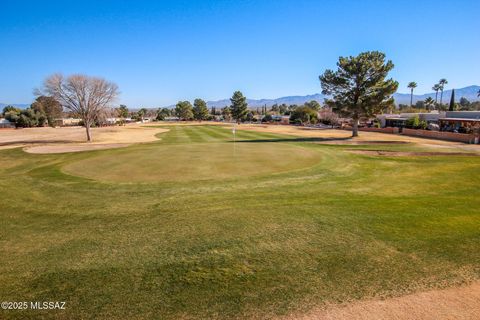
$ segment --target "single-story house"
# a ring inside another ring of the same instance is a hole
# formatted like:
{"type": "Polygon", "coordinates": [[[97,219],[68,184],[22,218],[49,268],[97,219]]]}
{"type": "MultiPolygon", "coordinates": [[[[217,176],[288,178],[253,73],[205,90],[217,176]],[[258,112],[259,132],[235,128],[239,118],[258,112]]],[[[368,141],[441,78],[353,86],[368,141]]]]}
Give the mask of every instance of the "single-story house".
{"type": "Polygon", "coordinates": [[[445,112],[434,111],[429,113],[411,113],[389,114],[385,114],[377,115],[377,120],[379,121],[382,128],[387,127],[397,127],[402,128],[406,126],[406,122],[410,119],[418,116],[421,121],[425,121],[429,124],[438,123],[440,118],[445,117],[445,112]]]}
{"type": "Polygon", "coordinates": [[[282,124],[286,124],[287,126],[290,122],[290,116],[280,115],[272,115],[272,122],[276,122],[282,124]]]}
{"type": "Polygon", "coordinates": [[[15,128],[15,127],[14,123],[10,122],[9,120],[5,119],[1,118],[3,119],[0,119],[0,128],[15,128]]]}
{"type": "Polygon", "coordinates": [[[82,121],[81,119],[75,118],[57,118],[59,119],[54,119],[54,122],[55,126],[79,126],[82,121]]]}
{"type": "Polygon", "coordinates": [[[180,121],[180,118],[175,116],[170,116],[172,117],[165,117],[164,121],[180,121]]]}
{"type": "Polygon", "coordinates": [[[480,111],[447,111],[445,117],[439,118],[440,127],[440,131],[454,132],[461,133],[465,133],[469,134],[471,133],[480,134],[480,111]]]}

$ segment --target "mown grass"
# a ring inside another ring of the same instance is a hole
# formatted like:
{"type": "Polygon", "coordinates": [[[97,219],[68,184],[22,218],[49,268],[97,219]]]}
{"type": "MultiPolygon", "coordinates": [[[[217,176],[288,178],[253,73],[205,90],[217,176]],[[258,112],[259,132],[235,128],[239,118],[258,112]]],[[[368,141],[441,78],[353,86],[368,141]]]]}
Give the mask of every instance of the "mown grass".
{"type": "MultiPolygon", "coordinates": [[[[33,155],[17,149],[0,151],[0,195],[0,297],[2,301],[67,301],[66,311],[0,311],[1,319],[97,319],[266,318],[307,310],[312,306],[372,297],[398,295],[427,288],[453,285],[480,279],[480,191],[480,158],[456,156],[426,157],[379,157],[353,154],[343,150],[362,147],[321,145],[307,139],[237,130],[237,146],[244,144],[249,148],[244,161],[252,160],[252,166],[240,164],[246,175],[235,173],[219,178],[213,172],[232,171],[232,164],[221,166],[214,152],[197,152],[203,148],[219,152],[225,161],[233,161],[224,150],[232,150],[231,131],[220,127],[198,126],[178,126],[161,135],[162,141],[122,149],[55,155],[33,155]],[[206,166],[213,174],[197,180],[194,173],[170,171],[199,164],[206,166]],[[123,158],[129,162],[105,167],[94,175],[90,175],[96,164],[123,158]],[[274,168],[279,156],[290,158],[292,169],[274,168]],[[105,178],[112,170],[119,177],[131,177],[134,182],[114,181],[105,178]],[[172,157],[167,150],[175,150],[180,157],[172,157]],[[76,165],[76,176],[66,168],[76,165]],[[191,158],[187,157],[192,149],[197,153],[191,158]],[[216,166],[207,167],[209,158],[216,166]],[[306,163],[301,154],[309,154],[306,163]]],[[[392,150],[418,150],[415,146],[395,145],[380,148],[392,150]]]]}

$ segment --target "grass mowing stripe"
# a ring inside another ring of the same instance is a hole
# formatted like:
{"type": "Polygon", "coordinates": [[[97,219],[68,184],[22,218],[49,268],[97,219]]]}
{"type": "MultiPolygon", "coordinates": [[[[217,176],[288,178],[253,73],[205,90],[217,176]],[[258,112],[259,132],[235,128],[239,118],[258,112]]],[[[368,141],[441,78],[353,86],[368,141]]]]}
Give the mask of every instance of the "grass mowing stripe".
{"type": "Polygon", "coordinates": [[[253,131],[243,130],[239,129],[241,130],[237,130],[237,135],[238,139],[253,140],[270,140],[287,139],[287,140],[291,138],[292,140],[296,138],[295,137],[289,136],[284,136],[267,133],[253,131]]]}
{"type": "Polygon", "coordinates": [[[205,132],[213,138],[218,140],[220,142],[225,142],[231,139],[232,135],[231,131],[217,126],[206,126],[205,128],[205,132]]]}
{"type": "Polygon", "coordinates": [[[194,128],[198,133],[202,135],[202,137],[204,140],[204,142],[214,142],[212,143],[220,142],[224,142],[225,139],[222,139],[222,137],[226,137],[227,135],[226,133],[223,135],[220,134],[218,129],[211,128],[214,126],[198,126],[194,128]]]}
{"type": "Polygon", "coordinates": [[[186,126],[182,128],[192,143],[203,143],[207,142],[207,139],[205,135],[202,131],[198,126],[186,126]]]}
{"type": "Polygon", "coordinates": [[[190,137],[185,130],[185,126],[169,126],[170,131],[166,132],[167,133],[162,133],[162,138],[161,142],[167,144],[187,144],[191,142],[192,141],[190,137]]]}

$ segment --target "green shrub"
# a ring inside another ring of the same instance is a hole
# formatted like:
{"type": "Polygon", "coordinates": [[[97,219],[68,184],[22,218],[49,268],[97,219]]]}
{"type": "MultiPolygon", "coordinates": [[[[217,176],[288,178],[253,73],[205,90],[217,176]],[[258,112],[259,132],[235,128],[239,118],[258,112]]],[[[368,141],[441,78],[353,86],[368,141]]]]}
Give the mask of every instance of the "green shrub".
{"type": "Polygon", "coordinates": [[[273,115],[267,114],[263,117],[262,122],[268,122],[272,121],[273,117],[271,116],[273,115]]]}
{"type": "Polygon", "coordinates": [[[299,119],[301,124],[314,124],[318,122],[318,112],[308,107],[298,107],[291,113],[290,117],[290,121],[294,122],[292,123],[297,123],[299,119]]]}
{"type": "Polygon", "coordinates": [[[409,118],[406,122],[406,126],[409,128],[418,128],[420,124],[420,120],[418,115],[413,116],[415,117],[409,118]]]}
{"type": "Polygon", "coordinates": [[[47,118],[44,112],[35,111],[33,108],[28,108],[24,110],[19,110],[19,109],[7,111],[5,114],[5,118],[11,122],[15,123],[15,127],[35,127],[44,126],[47,120],[47,118]]]}

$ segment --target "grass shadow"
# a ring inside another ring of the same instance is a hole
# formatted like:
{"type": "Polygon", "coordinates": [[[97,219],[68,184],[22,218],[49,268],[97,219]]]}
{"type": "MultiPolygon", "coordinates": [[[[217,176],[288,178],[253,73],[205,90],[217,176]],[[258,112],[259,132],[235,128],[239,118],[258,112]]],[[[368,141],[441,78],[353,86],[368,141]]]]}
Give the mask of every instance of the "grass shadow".
{"type": "MultiPolygon", "coordinates": [[[[351,139],[351,137],[332,138],[310,137],[301,137],[295,138],[291,137],[293,138],[273,138],[253,139],[249,140],[247,139],[243,139],[237,140],[234,142],[241,143],[260,143],[291,142],[316,142],[339,141],[346,141],[351,139]]],[[[233,143],[234,141],[230,140],[229,142],[233,143]]]]}

